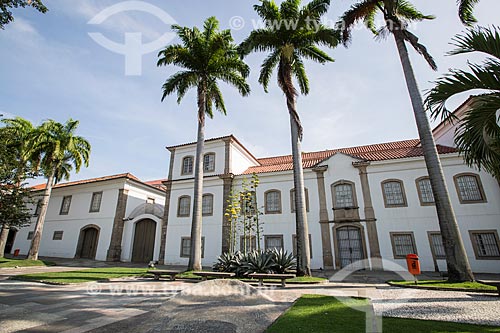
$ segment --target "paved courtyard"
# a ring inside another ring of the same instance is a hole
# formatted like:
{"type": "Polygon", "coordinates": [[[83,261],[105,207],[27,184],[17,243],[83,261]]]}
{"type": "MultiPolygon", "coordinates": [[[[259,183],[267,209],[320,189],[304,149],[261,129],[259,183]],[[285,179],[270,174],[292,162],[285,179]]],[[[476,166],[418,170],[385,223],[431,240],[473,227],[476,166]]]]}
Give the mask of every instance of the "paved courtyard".
{"type": "MultiPolygon", "coordinates": [[[[460,292],[447,292],[392,288],[382,282],[387,276],[368,273],[355,273],[349,282],[308,285],[288,285],[285,289],[274,286],[261,288],[236,281],[211,281],[198,283],[185,281],[157,281],[142,278],[124,279],[107,282],[60,286],[9,280],[0,280],[0,332],[120,332],[124,331],[139,332],[196,332],[202,330],[206,332],[262,332],[302,294],[319,294],[346,297],[352,296],[371,297],[375,313],[393,316],[487,324],[500,326],[500,298],[494,294],[483,294],[460,292]]],[[[23,272],[69,269],[67,267],[48,267],[23,269],[2,269],[0,273],[2,277],[23,272]]],[[[84,268],[76,266],[70,269],[84,268]]]]}

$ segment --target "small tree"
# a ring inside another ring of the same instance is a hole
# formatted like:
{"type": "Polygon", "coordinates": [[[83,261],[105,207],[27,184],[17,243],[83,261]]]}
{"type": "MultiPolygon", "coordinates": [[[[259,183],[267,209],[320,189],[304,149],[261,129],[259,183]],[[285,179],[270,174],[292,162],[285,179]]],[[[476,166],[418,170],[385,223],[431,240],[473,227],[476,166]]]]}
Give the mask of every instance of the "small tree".
{"type": "Polygon", "coordinates": [[[28,7],[32,7],[39,11],[39,12],[44,13],[48,11],[48,10],[43,4],[41,0],[0,0],[0,29],[4,29],[5,25],[15,20],[10,9],[15,8],[21,7],[23,8],[28,7]]]}

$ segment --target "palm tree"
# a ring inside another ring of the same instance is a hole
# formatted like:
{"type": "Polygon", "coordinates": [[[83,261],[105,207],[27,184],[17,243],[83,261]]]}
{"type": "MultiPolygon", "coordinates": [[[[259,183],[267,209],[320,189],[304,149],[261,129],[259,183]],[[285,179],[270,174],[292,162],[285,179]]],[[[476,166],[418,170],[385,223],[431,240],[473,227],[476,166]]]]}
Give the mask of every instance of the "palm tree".
{"type": "Polygon", "coordinates": [[[253,51],[270,52],[261,67],[259,82],[267,93],[269,82],[274,70],[277,66],[277,79],[278,85],[285,95],[290,118],[295,194],[297,246],[297,275],[310,275],[310,257],[308,229],[301,150],[301,144],[303,131],[296,105],[298,92],[294,85],[293,77],[295,77],[302,94],[306,96],[309,92],[309,83],[304,64],[304,59],[315,61],[324,64],[334,60],[317,46],[326,46],[333,49],[339,43],[335,30],[326,28],[321,21],[322,16],[327,12],[331,0],[314,0],[300,9],[300,0],[286,0],[279,6],[272,0],[263,0],[260,5],[255,5],[254,9],[265,22],[265,28],[255,30],[240,44],[240,51],[244,57],[253,51]]]}
{"type": "Polygon", "coordinates": [[[478,0],[457,0],[457,1],[459,8],[459,17],[462,23],[469,26],[477,22],[476,18],[474,17],[473,12],[474,6],[480,1],[478,0]]]}
{"type": "Polygon", "coordinates": [[[69,179],[69,171],[74,167],[76,172],[79,172],[82,165],[88,166],[91,148],[90,144],[87,140],[80,136],[75,135],[79,122],[75,120],[69,119],[64,125],[53,120],[48,120],[36,129],[31,139],[33,149],[38,153],[39,165],[45,176],[47,181],[40,207],[40,212],[35,227],[33,238],[28,255],[28,259],[36,260],[38,257],[39,248],[48,205],[52,189],[55,184],[63,178],[69,179]]]}
{"type": "Polygon", "coordinates": [[[191,249],[189,263],[189,270],[201,270],[201,256],[203,173],[203,160],[205,117],[213,118],[213,106],[225,116],[227,112],[221,90],[218,84],[219,80],[236,88],[242,96],[248,96],[250,88],[245,79],[249,73],[249,68],[239,57],[233,39],[229,30],[219,31],[219,21],[214,17],[210,17],[204,21],[203,32],[196,27],[190,28],[173,24],[172,28],[181,40],[181,44],[170,45],[160,52],[158,66],[175,65],[184,69],[169,77],[163,86],[163,93],[162,102],[168,95],[177,92],[177,102],[180,103],[182,99],[190,88],[197,88],[198,124],[194,184],[194,196],[191,232],[191,249]]]}
{"type": "Polygon", "coordinates": [[[455,117],[446,107],[446,103],[449,99],[458,94],[475,90],[482,90],[483,94],[471,97],[468,108],[463,119],[459,120],[459,127],[455,134],[455,141],[467,164],[482,167],[493,175],[500,181],[500,128],[499,124],[500,96],[500,41],[500,28],[496,27],[488,28],[479,27],[469,30],[463,35],[456,35],[452,44],[458,48],[448,53],[452,55],[465,54],[480,52],[488,56],[482,64],[476,64],[468,63],[469,71],[453,70],[436,81],[436,85],[428,94],[425,102],[435,118],[439,117],[452,122],[456,121],[455,117]]]}
{"type": "Polygon", "coordinates": [[[408,42],[417,52],[423,56],[432,69],[436,70],[437,66],[425,46],[419,43],[419,39],[407,29],[408,22],[433,19],[433,16],[425,15],[416,9],[408,0],[362,0],[353,5],[349,10],[344,13],[338,26],[341,27],[342,39],[346,46],[351,39],[352,30],[358,21],[363,20],[367,27],[378,36],[384,36],[392,33],[396,43],[412,105],[423,152],[432,188],[434,194],[437,213],[446,256],[449,281],[472,281],[473,277],[458,226],[445,181],[440,161],[429,122],[424,109],[422,99],[408,53],[406,43],[408,42]],[[375,25],[375,17],[378,12],[383,14],[386,24],[380,30],[375,25]]]}
{"type": "MultiPolygon", "coordinates": [[[[2,121],[6,126],[2,128],[2,141],[12,154],[14,160],[11,166],[15,168],[14,173],[14,177],[17,188],[20,188],[24,179],[28,176],[27,174],[30,170],[32,166],[33,154],[29,146],[29,137],[34,133],[35,128],[31,122],[21,117],[17,117],[12,119],[3,119],[2,121]]],[[[9,232],[10,226],[2,222],[0,237],[0,257],[3,257],[7,237],[9,232]]]]}

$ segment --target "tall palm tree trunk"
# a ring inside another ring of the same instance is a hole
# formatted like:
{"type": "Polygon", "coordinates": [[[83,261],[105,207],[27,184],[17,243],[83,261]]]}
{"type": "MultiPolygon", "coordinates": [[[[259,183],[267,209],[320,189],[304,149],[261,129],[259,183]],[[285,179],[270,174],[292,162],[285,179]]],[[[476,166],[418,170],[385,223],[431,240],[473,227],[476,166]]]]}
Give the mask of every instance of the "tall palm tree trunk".
{"type": "Polygon", "coordinates": [[[453,208],[450,199],[443,172],[433,136],[427,116],[423,107],[423,102],[408,54],[403,35],[401,31],[394,31],[394,35],[403,69],[412,105],[427,168],[431,184],[435,199],[435,203],[447,262],[448,278],[450,282],[473,281],[474,279],[465,250],[453,208]]]}
{"type": "Polygon", "coordinates": [[[290,115],[293,167],[294,177],[295,199],[296,230],[297,266],[297,276],[311,276],[309,237],[304,184],[301,150],[301,128],[299,122],[299,117],[296,108],[296,95],[295,90],[292,84],[292,80],[291,69],[288,68],[284,70],[284,82],[288,83],[285,93],[287,100],[287,107],[290,115]]]}
{"type": "Polygon", "coordinates": [[[9,232],[10,229],[9,226],[4,223],[3,223],[1,228],[0,239],[0,258],[3,258],[5,254],[5,247],[6,245],[9,232]]]}
{"type": "Polygon", "coordinates": [[[189,270],[202,270],[201,260],[202,240],[202,206],[203,184],[203,162],[204,140],[205,115],[206,99],[206,88],[205,90],[202,83],[198,89],[198,128],[194,175],[194,190],[193,211],[191,233],[191,249],[188,267],[189,270]]]}
{"type": "Polygon", "coordinates": [[[48,178],[41,204],[40,213],[37,220],[35,227],[34,233],[27,259],[33,260],[37,260],[38,256],[41,239],[44,224],[48,206],[49,200],[51,195],[52,189],[54,182],[55,172],[55,168],[54,168],[48,178]]]}

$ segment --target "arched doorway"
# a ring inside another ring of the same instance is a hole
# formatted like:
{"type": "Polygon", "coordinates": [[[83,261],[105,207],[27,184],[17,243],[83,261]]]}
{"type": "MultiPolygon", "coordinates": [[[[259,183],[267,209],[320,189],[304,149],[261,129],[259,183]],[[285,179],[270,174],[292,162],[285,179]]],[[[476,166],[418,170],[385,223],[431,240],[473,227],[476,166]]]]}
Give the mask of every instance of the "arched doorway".
{"type": "Polygon", "coordinates": [[[148,262],[153,259],[153,255],[155,242],[156,226],[156,222],[150,219],[145,219],[140,221],[135,224],[135,229],[133,246],[132,257],[131,262],[148,262]]]}
{"type": "Polygon", "coordinates": [[[78,258],[95,259],[98,245],[100,228],[95,225],[89,225],[81,229],[75,257],[78,258]]]}
{"type": "MultiPolygon", "coordinates": [[[[336,234],[338,261],[340,268],[342,268],[359,261],[365,259],[365,252],[364,248],[363,235],[360,228],[353,226],[342,226],[344,227],[339,227],[333,230],[336,234]]],[[[363,266],[358,268],[364,268],[363,266]]]]}

